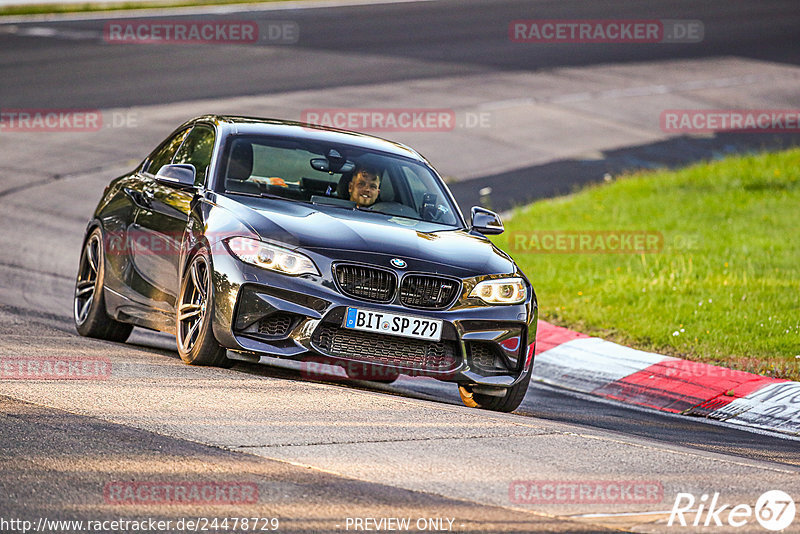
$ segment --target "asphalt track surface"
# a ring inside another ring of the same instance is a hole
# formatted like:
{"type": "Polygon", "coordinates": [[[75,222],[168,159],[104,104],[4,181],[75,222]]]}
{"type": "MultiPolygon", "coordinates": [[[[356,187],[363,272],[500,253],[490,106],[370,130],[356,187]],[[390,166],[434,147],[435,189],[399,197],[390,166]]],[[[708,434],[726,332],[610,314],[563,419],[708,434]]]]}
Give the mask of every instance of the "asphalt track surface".
{"type": "Polygon", "coordinates": [[[356,6],[339,8],[242,13],[204,18],[259,21],[286,20],[297,22],[301,36],[299,43],[287,47],[117,46],[102,42],[103,21],[64,22],[51,25],[59,29],[98,32],[95,40],[42,39],[3,35],[0,53],[0,91],[3,107],[116,107],[299,90],[505,70],[538,70],[562,66],[579,66],[681,58],[734,56],[794,64],[800,63],[795,29],[800,25],[800,11],[793,0],[751,2],[738,0],[680,1],[633,3],[622,0],[594,2],[455,0],[449,1],[356,6]],[[508,40],[508,22],[517,19],[578,19],[689,19],[702,21],[706,33],[701,47],[678,44],[573,46],[560,44],[525,46],[508,40]]]}
{"type": "MultiPolygon", "coordinates": [[[[622,63],[686,57],[738,56],[796,65],[800,60],[800,44],[795,37],[800,18],[796,2],[722,2],[602,3],[597,2],[440,2],[229,14],[231,19],[293,20],[299,24],[303,39],[294,47],[110,46],[98,38],[51,38],[0,32],[0,108],[107,108],[270,93],[497,71],[622,63]],[[508,20],[523,18],[678,18],[703,20],[707,37],[702,47],[663,45],[649,47],[552,45],[534,48],[511,44],[506,37],[508,20]]],[[[457,516],[464,531],[596,531],[608,520],[575,523],[549,508],[543,515],[489,505],[496,502],[474,489],[472,498],[447,498],[436,491],[407,489],[411,484],[379,483],[357,470],[306,468],[313,463],[262,454],[211,440],[189,437],[147,422],[118,423],[126,418],[102,406],[103,389],[80,393],[59,385],[0,383],[0,509],[4,517],[85,518],[152,515],[163,517],[210,515],[202,508],[158,506],[141,510],[108,507],[97,491],[111,479],[186,479],[251,480],[260,484],[263,498],[256,515],[292,518],[280,531],[325,531],[351,516],[457,516]]],[[[22,241],[25,249],[0,261],[0,326],[2,355],[52,354],[61,351],[109,355],[116,366],[164,398],[140,397],[142,414],[175,400],[158,380],[174,380],[176,389],[190,388],[185,377],[198,370],[180,367],[169,337],[139,331],[127,344],[109,344],[78,338],[71,325],[69,303],[82,228],[105,179],[97,175],[73,188],[67,181],[42,181],[31,175],[38,186],[3,192],[2,244],[5,251],[22,241]]],[[[800,460],[798,441],[606,402],[544,386],[532,385],[522,407],[505,421],[539,425],[555,433],[572,431],[608,443],[634,444],[648,449],[676,450],[693,458],[796,476],[800,460]]],[[[393,387],[350,382],[309,382],[296,371],[241,363],[229,371],[213,370],[238,385],[231,398],[246,399],[250,388],[302,388],[298,394],[350,414],[344,402],[363,393],[401,418],[425,407],[490,425],[491,415],[461,408],[454,386],[418,379],[402,379],[393,387]]],[[[170,409],[202,425],[215,424],[214,407],[170,405],[170,409]]],[[[101,32],[103,21],[29,23],[65,31],[101,32]]],[[[596,458],[624,479],[630,459],[612,455],[596,458]]],[[[563,449],[564,473],[588,451],[563,449]]],[[[676,466],[677,478],[692,486],[693,477],[676,466]]],[[[217,508],[217,517],[239,513],[234,509],[217,508]]],[[[741,486],[768,484],[768,475],[763,481],[740,481],[741,486]]],[[[730,490],[735,472],[719,483],[730,490]]],[[[714,476],[698,473],[698,479],[708,483],[714,476]]],[[[541,197],[564,191],[543,190],[541,197]]],[[[664,150],[674,155],[681,145],[664,150]]]]}

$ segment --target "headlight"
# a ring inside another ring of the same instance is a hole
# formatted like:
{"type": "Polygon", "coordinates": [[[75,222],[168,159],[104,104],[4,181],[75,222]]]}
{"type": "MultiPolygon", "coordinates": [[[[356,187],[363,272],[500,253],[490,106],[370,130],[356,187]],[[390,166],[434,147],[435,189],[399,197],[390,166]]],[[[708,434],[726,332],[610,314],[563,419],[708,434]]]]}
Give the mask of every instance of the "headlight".
{"type": "Polygon", "coordinates": [[[479,298],[488,304],[517,304],[525,301],[527,294],[525,283],[521,278],[514,277],[501,279],[488,280],[478,283],[468,296],[479,298]]]}
{"type": "Polygon", "coordinates": [[[319,271],[311,259],[304,255],[278,246],[254,239],[242,237],[235,237],[225,241],[229,249],[236,257],[247,263],[270,270],[290,275],[313,274],[319,275],[319,271]]]}

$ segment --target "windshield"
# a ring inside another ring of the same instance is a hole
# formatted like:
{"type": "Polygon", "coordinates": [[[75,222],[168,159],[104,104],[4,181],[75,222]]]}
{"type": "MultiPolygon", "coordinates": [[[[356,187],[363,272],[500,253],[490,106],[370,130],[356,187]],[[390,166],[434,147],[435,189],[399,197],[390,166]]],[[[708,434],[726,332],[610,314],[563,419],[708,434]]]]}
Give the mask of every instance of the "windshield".
{"type": "Polygon", "coordinates": [[[411,160],[352,146],[327,144],[311,141],[250,136],[230,138],[222,158],[222,181],[226,192],[283,198],[287,200],[330,205],[376,212],[396,217],[426,221],[451,226],[460,226],[459,218],[440,181],[428,167],[411,160]]]}

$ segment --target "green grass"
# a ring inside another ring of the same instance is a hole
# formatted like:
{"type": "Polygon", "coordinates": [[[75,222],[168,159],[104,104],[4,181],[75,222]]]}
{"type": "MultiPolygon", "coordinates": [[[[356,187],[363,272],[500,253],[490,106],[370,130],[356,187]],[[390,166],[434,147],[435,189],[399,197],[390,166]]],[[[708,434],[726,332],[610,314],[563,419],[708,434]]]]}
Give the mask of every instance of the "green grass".
{"type": "Polygon", "coordinates": [[[783,378],[799,379],[800,356],[800,150],[728,158],[675,171],[645,172],[619,177],[611,183],[594,186],[565,197],[542,201],[516,211],[495,243],[514,257],[536,288],[542,319],[639,348],[783,378]],[[514,233],[545,230],[603,231],[644,230],[660,232],[665,240],[662,252],[643,254],[576,253],[560,254],[513,250],[514,233]]]}
{"type": "Polygon", "coordinates": [[[131,10],[140,9],[186,7],[229,4],[278,2],[287,0],[176,0],[155,0],[147,2],[130,2],[109,0],[104,1],[68,4],[60,4],[16,5],[0,7],[0,16],[48,14],[105,11],[131,10]]]}

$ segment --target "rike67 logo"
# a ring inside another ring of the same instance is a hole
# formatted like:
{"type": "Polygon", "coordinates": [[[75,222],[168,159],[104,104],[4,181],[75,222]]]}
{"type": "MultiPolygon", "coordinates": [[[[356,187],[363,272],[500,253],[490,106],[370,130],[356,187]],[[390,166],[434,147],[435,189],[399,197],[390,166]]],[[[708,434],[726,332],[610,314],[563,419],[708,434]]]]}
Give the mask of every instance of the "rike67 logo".
{"type": "Polygon", "coordinates": [[[782,531],[791,525],[794,519],[796,511],[795,503],[791,496],[782,490],[771,490],[762,494],[757,500],[754,507],[747,504],[732,505],[721,500],[718,491],[712,495],[704,494],[698,499],[690,493],[678,493],[668,520],[668,526],[690,527],[715,527],[738,528],[753,524],[753,520],[757,521],[760,526],[769,531],[782,531]]]}

